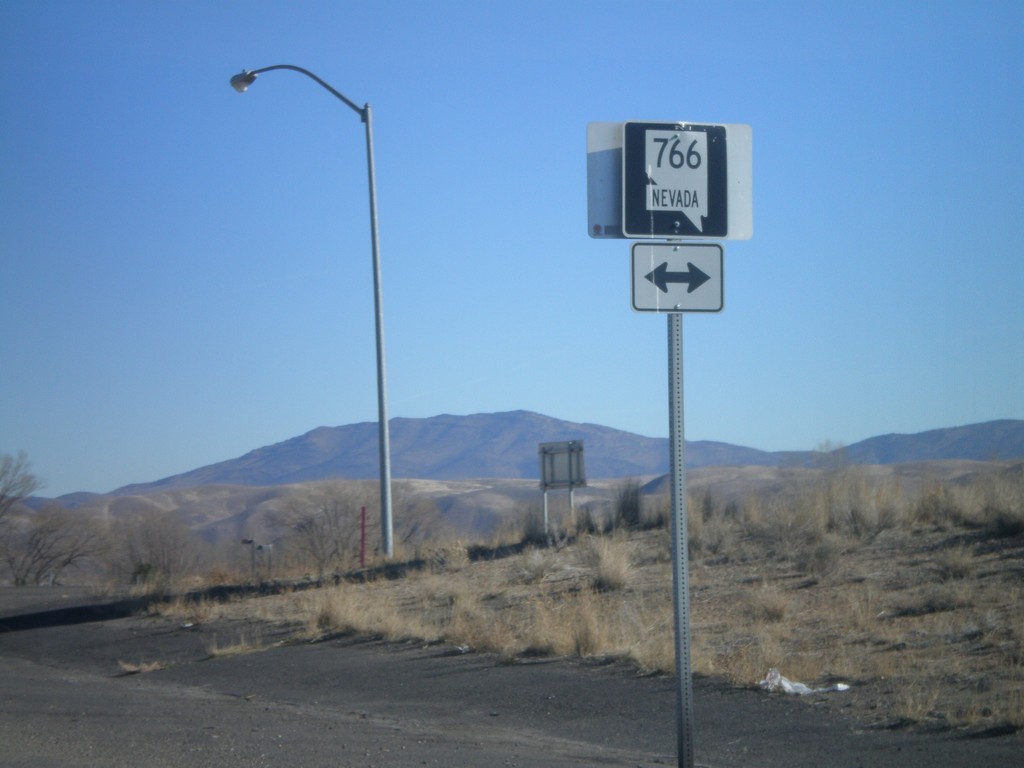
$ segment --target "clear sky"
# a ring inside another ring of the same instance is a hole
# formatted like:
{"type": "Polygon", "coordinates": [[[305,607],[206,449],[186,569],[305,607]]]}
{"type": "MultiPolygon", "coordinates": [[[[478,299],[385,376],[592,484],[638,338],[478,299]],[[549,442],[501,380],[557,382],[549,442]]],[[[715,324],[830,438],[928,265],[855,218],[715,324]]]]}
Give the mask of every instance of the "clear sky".
{"type": "Polygon", "coordinates": [[[310,69],[374,115],[390,416],[408,418],[524,409],[654,436],[668,435],[666,316],[630,310],[630,242],[587,237],[586,124],[635,120],[750,124],[753,132],[754,235],[749,241],[725,241],[724,312],[684,316],[686,435],[776,451],[1024,415],[1024,5],[1019,2],[686,2],[602,0],[288,2],[1,0],[0,16],[0,452],[25,451],[48,496],[152,481],[327,426],[377,420],[365,133],[357,115],[301,74],[267,72],[242,96],[228,87],[231,74],[283,62],[310,69]]]}

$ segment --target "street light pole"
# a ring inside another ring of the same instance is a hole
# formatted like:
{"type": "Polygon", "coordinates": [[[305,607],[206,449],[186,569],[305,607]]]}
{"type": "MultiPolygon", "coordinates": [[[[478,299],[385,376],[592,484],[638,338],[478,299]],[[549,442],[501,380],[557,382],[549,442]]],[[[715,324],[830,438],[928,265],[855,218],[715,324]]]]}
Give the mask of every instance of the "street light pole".
{"type": "Polygon", "coordinates": [[[250,559],[251,561],[251,581],[254,586],[256,583],[256,542],[251,538],[241,539],[241,543],[250,545],[251,551],[250,559]]]}
{"type": "Polygon", "coordinates": [[[358,114],[365,126],[368,169],[373,279],[375,316],[378,412],[380,485],[382,538],[382,553],[389,559],[393,554],[393,535],[389,430],[387,410],[385,360],[381,274],[380,268],[375,171],[372,132],[372,114],[369,102],[361,108],[310,71],[293,65],[282,64],[251,70],[246,70],[230,79],[231,87],[243,94],[262,72],[281,69],[295,71],[312,79],[358,114]]]}

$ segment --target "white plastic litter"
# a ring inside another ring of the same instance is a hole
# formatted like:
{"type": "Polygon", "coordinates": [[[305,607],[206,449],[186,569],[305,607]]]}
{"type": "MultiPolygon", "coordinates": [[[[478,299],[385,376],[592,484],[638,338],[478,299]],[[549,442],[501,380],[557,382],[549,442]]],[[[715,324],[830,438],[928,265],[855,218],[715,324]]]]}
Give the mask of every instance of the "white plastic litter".
{"type": "Polygon", "coordinates": [[[760,688],[769,692],[781,692],[789,694],[801,695],[842,691],[849,690],[849,685],[841,683],[821,688],[812,688],[802,683],[792,681],[782,676],[777,668],[771,668],[765,678],[757,684],[760,688]]]}

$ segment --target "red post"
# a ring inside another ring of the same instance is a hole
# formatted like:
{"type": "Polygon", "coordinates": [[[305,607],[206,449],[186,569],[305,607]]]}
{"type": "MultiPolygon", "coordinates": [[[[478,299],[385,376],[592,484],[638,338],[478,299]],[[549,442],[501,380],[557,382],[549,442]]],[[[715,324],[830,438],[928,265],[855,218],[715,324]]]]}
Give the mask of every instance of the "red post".
{"type": "Polygon", "coordinates": [[[361,509],[361,535],[360,558],[360,567],[365,568],[366,535],[366,509],[364,505],[361,509]]]}

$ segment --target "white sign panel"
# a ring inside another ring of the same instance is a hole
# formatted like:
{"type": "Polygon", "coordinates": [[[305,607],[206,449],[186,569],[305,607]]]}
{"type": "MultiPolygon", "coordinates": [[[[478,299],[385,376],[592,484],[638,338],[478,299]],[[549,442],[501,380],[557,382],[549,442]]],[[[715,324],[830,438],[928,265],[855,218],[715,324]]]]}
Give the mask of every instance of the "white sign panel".
{"type": "Polygon", "coordinates": [[[720,245],[700,243],[637,243],[632,248],[632,307],[637,311],[670,312],[720,312],[724,305],[723,266],[723,252],[720,245]]]}
{"type": "Polygon", "coordinates": [[[623,238],[621,218],[622,214],[622,147],[623,123],[598,122],[588,124],[587,137],[588,230],[592,238],[623,238]]]}
{"type": "Polygon", "coordinates": [[[708,152],[708,133],[704,131],[664,130],[646,130],[645,135],[645,164],[647,179],[647,191],[646,210],[682,214],[699,233],[703,233],[705,220],[708,216],[708,168],[710,160],[708,152]]]}

